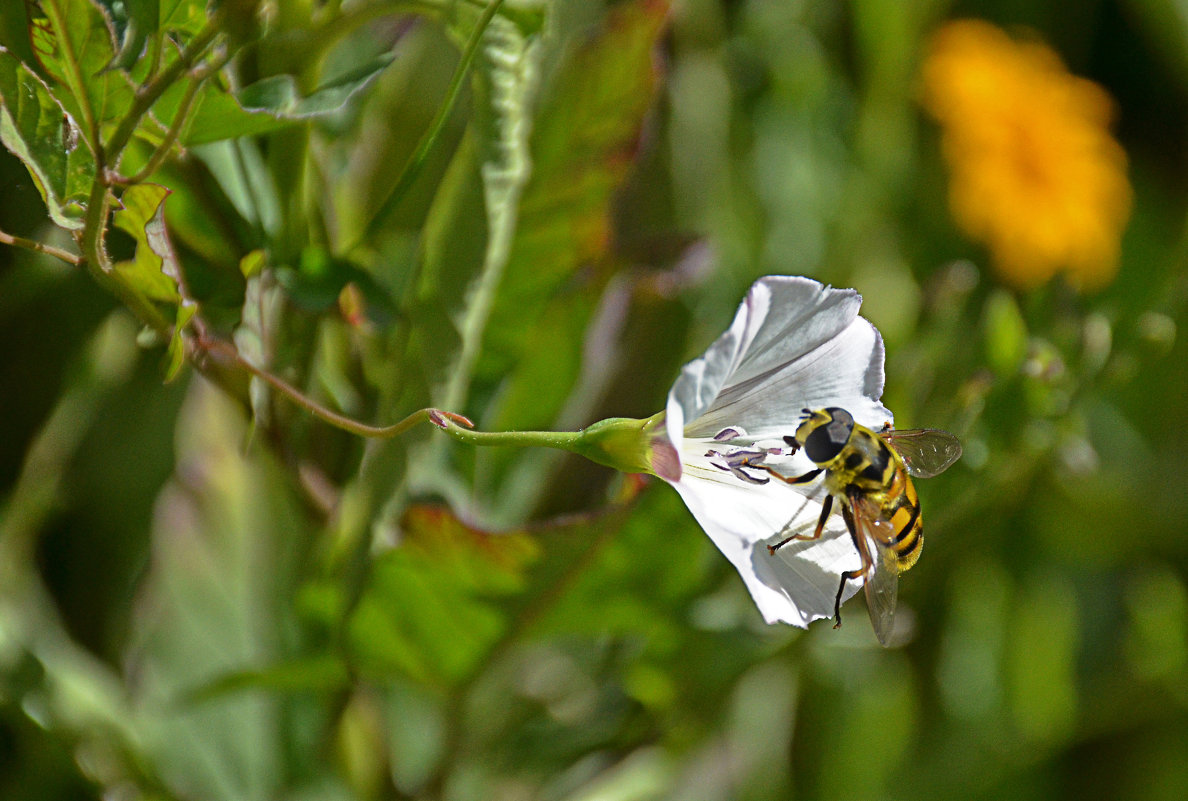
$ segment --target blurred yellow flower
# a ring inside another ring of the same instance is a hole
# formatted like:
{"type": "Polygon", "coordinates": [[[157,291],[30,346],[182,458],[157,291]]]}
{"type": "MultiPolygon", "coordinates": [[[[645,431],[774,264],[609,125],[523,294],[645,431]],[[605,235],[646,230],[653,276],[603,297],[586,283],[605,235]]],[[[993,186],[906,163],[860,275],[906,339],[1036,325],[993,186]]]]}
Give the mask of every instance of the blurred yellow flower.
{"type": "Polygon", "coordinates": [[[923,67],[924,105],[941,125],[943,152],[951,172],[950,205],[957,224],[972,238],[986,245],[1004,282],[1022,289],[1039,286],[1063,269],[1072,285],[1085,289],[1101,288],[1113,280],[1117,270],[1121,237],[1130,213],[1131,189],[1126,173],[1126,154],[1108,131],[1114,104],[1101,86],[1069,74],[1057,54],[1037,41],[1015,41],[998,28],[981,21],[966,20],[948,23],[933,36],[923,67]]]}

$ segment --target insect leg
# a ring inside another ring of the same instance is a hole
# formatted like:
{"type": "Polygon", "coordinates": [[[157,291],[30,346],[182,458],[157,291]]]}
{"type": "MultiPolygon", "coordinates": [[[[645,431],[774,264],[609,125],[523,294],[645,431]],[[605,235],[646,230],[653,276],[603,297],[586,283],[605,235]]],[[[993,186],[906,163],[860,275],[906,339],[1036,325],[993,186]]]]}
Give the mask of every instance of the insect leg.
{"type": "Polygon", "coordinates": [[[864,570],[858,569],[859,570],[846,571],[841,574],[841,579],[835,601],[835,629],[841,627],[840,606],[847,581],[862,577],[864,574],[864,570]]]}
{"type": "Polygon", "coordinates": [[[781,474],[769,465],[755,464],[748,464],[749,467],[759,468],[764,470],[774,477],[785,483],[792,485],[806,483],[816,478],[823,470],[823,468],[817,468],[795,478],[790,478],[781,474]]]}
{"type": "Polygon", "coordinates": [[[822,505],[822,510],[817,523],[814,533],[810,536],[799,534],[790,536],[779,542],[773,545],[767,545],[769,553],[774,555],[775,551],[789,542],[797,540],[806,541],[819,539],[821,535],[827,519],[831,511],[833,500],[833,495],[827,495],[822,505]]]}
{"type": "MultiPolygon", "coordinates": [[[[842,572],[838,590],[835,600],[835,629],[841,627],[840,606],[846,583],[851,580],[864,576],[866,565],[864,564],[861,568],[842,572]]],[[[854,517],[849,504],[842,504],[842,515],[855,547],[862,553],[862,549],[859,542],[854,517]]]]}

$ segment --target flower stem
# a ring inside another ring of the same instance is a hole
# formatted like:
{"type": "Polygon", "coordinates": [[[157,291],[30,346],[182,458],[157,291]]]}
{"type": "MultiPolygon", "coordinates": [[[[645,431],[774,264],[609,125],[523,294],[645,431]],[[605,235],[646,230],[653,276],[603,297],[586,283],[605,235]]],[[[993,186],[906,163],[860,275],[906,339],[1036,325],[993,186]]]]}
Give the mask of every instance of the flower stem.
{"type": "Polygon", "coordinates": [[[469,427],[465,427],[452,419],[446,418],[444,425],[434,420],[449,436],[457,441],[476,446],[546,447],[568,451],[577,452],[577,446],[584,432],[517,431],[495,432],[473,430],[469,427]]]}
{"type": "Polygon", "coordinates": [[[615,418],[600,421],[578,431],[512,431],[494,432],[474,430],[472,422],[463,415],[434,408],[423,408],[388,426],[374,426],[360,422],[325,407],[276,375],[251,363],[230,343],[208,336],[200,330],[191,343],[191,358],[200,365],[203,354],[231,367],[243,370],[260,379],[301,408],[325,422],[350,433],[369,438],[386,439],[401,435],[422,422],[430,422],[456,441],[475,446],[544,447],[567,451],[625,472],[652,472],[646,444],[659,416],[642,420],[615,418]]]}

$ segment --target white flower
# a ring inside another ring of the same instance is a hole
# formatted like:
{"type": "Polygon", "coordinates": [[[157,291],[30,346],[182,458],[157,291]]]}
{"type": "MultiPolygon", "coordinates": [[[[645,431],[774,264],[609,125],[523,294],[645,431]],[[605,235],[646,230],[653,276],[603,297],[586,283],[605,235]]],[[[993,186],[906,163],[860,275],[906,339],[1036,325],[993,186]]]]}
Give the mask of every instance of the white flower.
{"type": "MultiPolygon", "coordinates": [[[[858,568],[861,561],[839,514],[832,514],[820,539],[791,542],[772,554],[766,546],[795,533],[813,533],[825,494],[820,479],[796,487],[772,479],[763,471],[743,466],[743,458],[766,463],[792,478],[816,467],[802,452],[791,456],[781,437],[794,434],[805,410],[836,406],[848,410],[858,423],[877,430],[893,416],[879,401],[883,386],[883,343],[877,330],[857,313],[862,299],[855,291],[830,288],[804,277],[768,276],[757,281],[749,291],[729,329],[699,358],[687,364],[669,394],[666,411],[667,438],[680,462],[680,469],[657,470],[677,491],[709,537],[738,570],[764,618],[804,627],[813,620],[831,616],[842,571],[858,568]]],[[[859,590],[861,582],[848,582],[846,598],[859,590]]]]}

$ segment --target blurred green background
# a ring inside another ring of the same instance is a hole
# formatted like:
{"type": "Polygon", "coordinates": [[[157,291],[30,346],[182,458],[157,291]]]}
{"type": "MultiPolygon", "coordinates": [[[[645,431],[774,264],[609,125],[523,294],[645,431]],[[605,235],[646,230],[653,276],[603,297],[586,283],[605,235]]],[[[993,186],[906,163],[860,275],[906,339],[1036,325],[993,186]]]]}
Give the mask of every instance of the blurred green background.
{"type": "MultiPolygon", "coordinates": [[[[915,635],[899,649],[879,648],[855,600],[842,629],[765,627],[739,580],[668,487],[550,452],[466,449],[427,429],[379,442],[337,431],[239,375],[212,383],[190,366],[166,384],[163,354],[128,311],[80,268],[5,246],[0,260],[0,799],[698,799],[1188,799],[1188,482],[1182,421],[1187,418],[1188,8],[1174,0],[1004,2],[547,0],[504,4],[419,173],[402,186],[398,178],[444,100],[481,2],[224,2],[226,30],[254,41],[229,65],[238,86],[289,73],[307,90],[390,52],[393,60],[343,106],[293,124],[194,128],[149,179],[170,189],[165,216],[178,260],[208,328],[318,401],[358,419],[386,425],[430,403],[470,416],[482,429],[574,429],[606,416],[647,416],[661,409],[676,373],[726,327],[751,281],[764,274],[800,274],[857,290],[888,344],[886,402],[900,427],[944,427],[962,438],[966,457],[941,477],[920,483],[929,545],[900,585],[900,611],[915,635]],[[925,109],[922,71],[934,33],[950,19],[986,19],[1020,42],[1045,42],[1073,73],[1108,92],[1132,194],[1115,277],[1097,292],[1078,292],[1076,271],[1029,289],[1000,277],[993,245],[963,232],[949,210],[948,134],[925,109]]],[[[0,230],[67,247],[19,159],[0,155],[0,230]]],[[[6,7],[2,41],[17,54],[25,20],[6,7]]],[[[107,246],[126,259],[137,243],[113,228],[107,246]]],[[[125,158],[143,165],[152,143],[142,136],[125,158]]],[[[105,2],[116,23],[142,5],[105,2]]]]}

